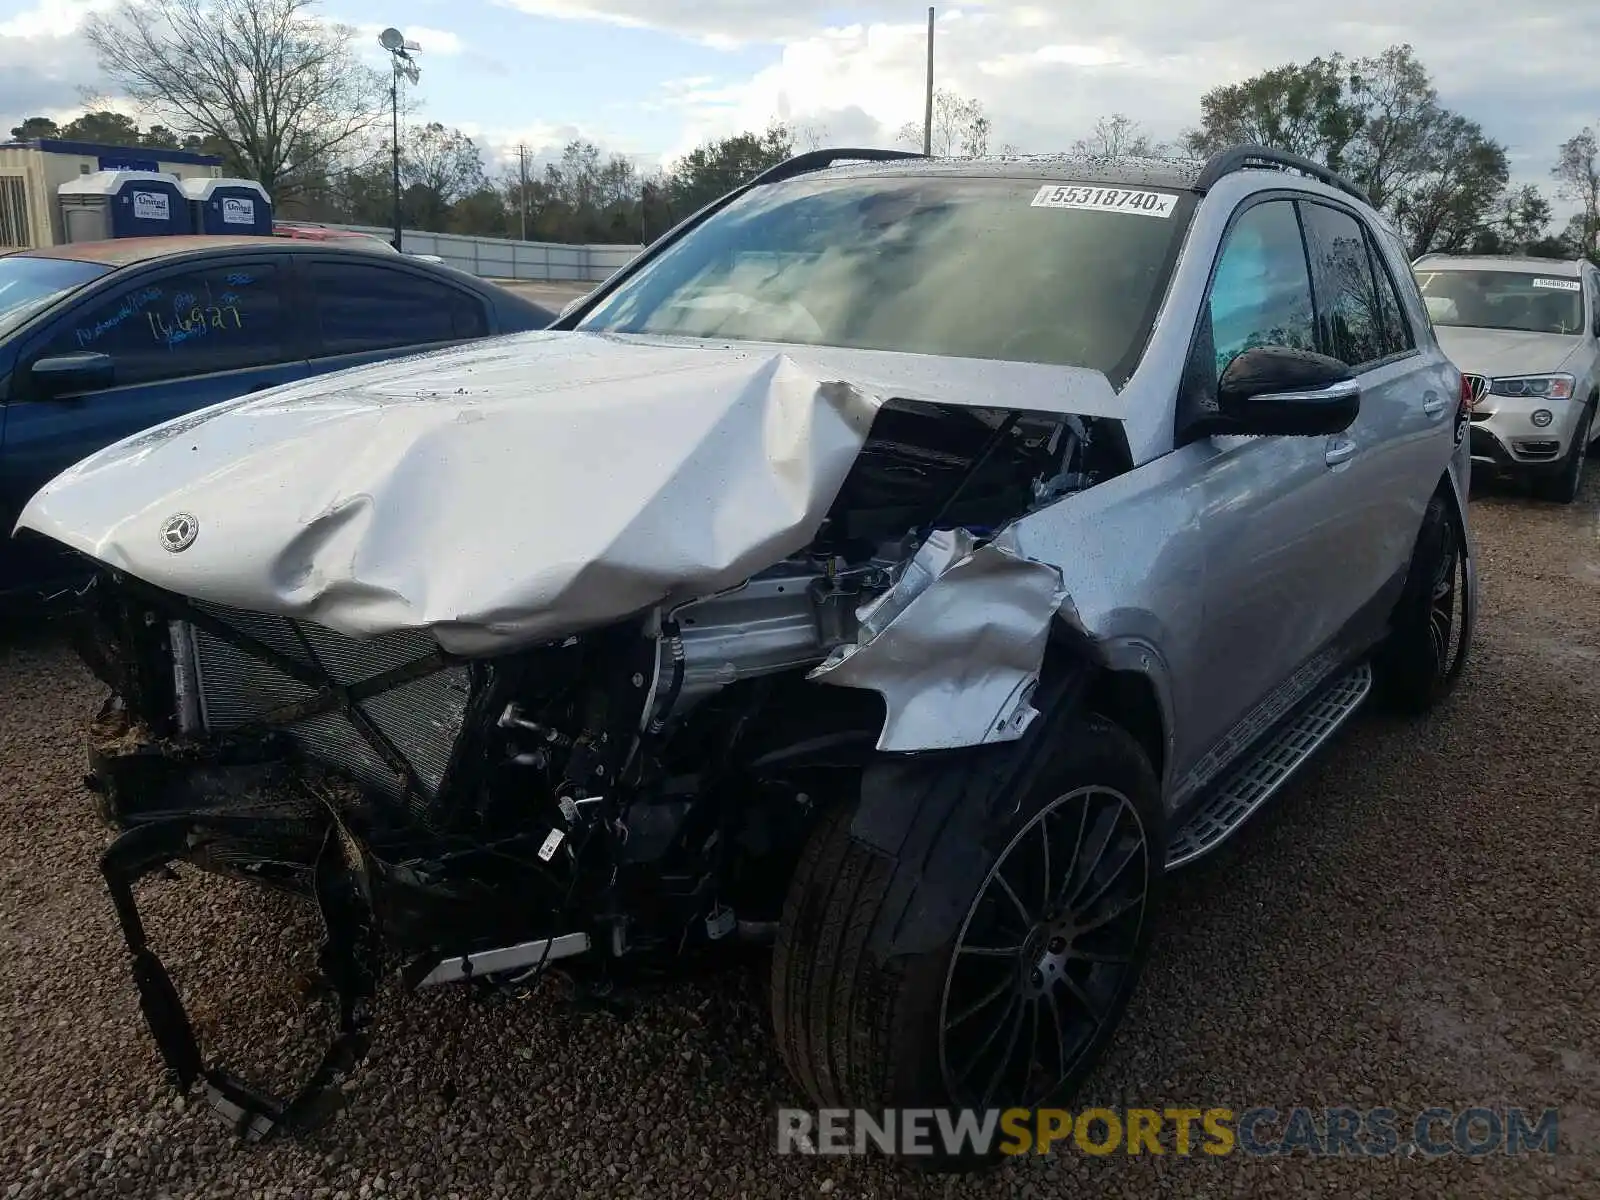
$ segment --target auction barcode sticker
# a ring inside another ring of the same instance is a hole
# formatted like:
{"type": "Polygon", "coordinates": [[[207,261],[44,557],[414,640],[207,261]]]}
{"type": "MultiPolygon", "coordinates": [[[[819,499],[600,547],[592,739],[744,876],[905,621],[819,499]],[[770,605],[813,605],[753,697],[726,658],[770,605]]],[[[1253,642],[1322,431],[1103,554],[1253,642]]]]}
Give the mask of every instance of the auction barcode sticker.
{"type": "Polygon", "coordinates": [[[552,829],[546,836],[538,850],[538,856],[542,861],[549,862],[553,857],[563,840],[564,834],[558,829],[552,829]]]}
{"type": "Polygon", "coordinates": [[[1581,290],[1581,285],[1578,281],[1539,277],[1532,280],[1532,287],[1537,288],[1551,289],[1576,292],[1581,290]]]}
{"type": "Polygon", "coordinates": [[[1032,200],[1031,206],[1038,207],[1108,211],[1167,218],[1173,213],[1177,196],[1170,193],[1125,189],[1100,185],[1049,185],[1042,186],[1032,200]]]}

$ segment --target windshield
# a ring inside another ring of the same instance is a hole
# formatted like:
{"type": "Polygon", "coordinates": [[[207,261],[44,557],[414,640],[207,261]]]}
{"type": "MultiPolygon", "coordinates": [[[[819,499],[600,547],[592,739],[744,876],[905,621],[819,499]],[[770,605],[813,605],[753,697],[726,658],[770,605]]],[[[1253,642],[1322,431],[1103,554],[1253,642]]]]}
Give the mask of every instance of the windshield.
{"type": "Polygon", "coordinates": [[[1583,329],[1582,284],[1575,278],[1544,276],[1524,271],[1488,270],[1439,270],[1417,272],[1417,280],[1435,326],[1461,326],[1556,334],[1576,334],[1583,329]]]}
{"type": "Polygon", "coordinates": [[[6,334],[23,323],[32,315],[58,298],[107,273],[109,268],[100,265],[75,261],[13,254],[0,258],[0,335],[6,334]]]}
{"type": "Polygon", "coordinates": [[[1120,387],[1141,355],[1192,206],[1192,198],[1174,193],[1003,179],[860,177],[796,182],[755,189],[695,228],[597,306],[577,327],[586,330],[796,343],[1083,366],[1101,371],[1120,387]]]}

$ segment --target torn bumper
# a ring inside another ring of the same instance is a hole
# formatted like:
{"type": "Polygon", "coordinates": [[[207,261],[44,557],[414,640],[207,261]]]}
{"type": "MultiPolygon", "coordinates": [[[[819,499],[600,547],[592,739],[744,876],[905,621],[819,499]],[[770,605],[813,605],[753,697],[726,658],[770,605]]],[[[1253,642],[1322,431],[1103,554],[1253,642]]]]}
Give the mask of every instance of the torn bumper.
{"type": "Polygon", "coordinates": [[[473,879],[473,864],[494,848],[462,843],[426,831],[367,829],[359,793],[292,761],[273,757],[274,742],[173,743],[157,739],[110,705],[92,726],[89,784],[102,817],[121,831],[102,857],[101,867],[123,934],[143,1013],[176,1090],[186,1095],[199,1083],[213,1108],[246,1140],[257,1141],[279,1131],[302,1135],[321,1124],[340,1107],[342,1081],[368,1052],[372,1002],[387,971],[396,966],[403,986],[414,987],[542,966],[590,949],[589,935],[530,929],[529,912],[557,913],[555,878],[542,893],[539,878],[520,872],[515,890],[473,879]],[[323,933],[317,969],[336,1006],[336,1030],[310,1077],[290,1096],[270,1096],[220,1064],[206,1061],[178,991],[147,937],[135,896],[136,883],[176,861],[309,897],[317,906],[323,933]]]}
{"type": "Polygon", "coordinates": [[[208,832],[202,814],[164,817],[136,825],[119,836],[102,856],[101,865],[127,946],[142,1011],[175,1086],[184,1094],[202,1081],[210,1104],[245,1140],[258,1141],[279,1129],[304,1133],[322,1123],[338,1107],[338,1083],[364,1056],[369,1042],[370,1008],[381,972],[378,934],[372,910],[369,865],[360,845],[329,808],[312,870],[313,890],[325,932],[319,964],[337,999],[338,1028],[314,1072],[292,1097],[279,1098],[264,1094],[221,1066],[205,1062],[180,996],[159,958],[149,946],[132,889],[139,880],[189,852],[195,839],[208,832]]]}

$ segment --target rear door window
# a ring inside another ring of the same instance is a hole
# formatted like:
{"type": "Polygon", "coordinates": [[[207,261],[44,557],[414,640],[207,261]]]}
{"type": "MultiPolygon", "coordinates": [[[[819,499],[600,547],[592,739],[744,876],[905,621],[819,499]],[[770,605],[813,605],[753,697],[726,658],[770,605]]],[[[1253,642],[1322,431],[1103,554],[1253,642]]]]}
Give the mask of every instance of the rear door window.
{"type": "Polygon", "coordinates": [[[328,356],[433,344],[485,336],[490,332],[484,304],[470,293],[416,272],[377,263],[316,259],[306,263],[308,293],[315,298],[322,354],[328,356]]]}
{"type": "Polygon", "coordinates": [[[1301,203],[1301,211],[1313,268],[1322,350],[1357,370],[1392,353],[1375,281],[1368,240],[1361,224],[1351,214],[1318,203],[1301,203]]]}
{"type": "Polygon", "coordinates": [[[51,333],[37,357],[83,352],[106,352],[113,360],[117,387],[255,367],[289,360],[293,343],[278,265],[263,261],[242,261],[219,265],[191,266],[166,272],[146,274],[72,311],[51,333]]]}

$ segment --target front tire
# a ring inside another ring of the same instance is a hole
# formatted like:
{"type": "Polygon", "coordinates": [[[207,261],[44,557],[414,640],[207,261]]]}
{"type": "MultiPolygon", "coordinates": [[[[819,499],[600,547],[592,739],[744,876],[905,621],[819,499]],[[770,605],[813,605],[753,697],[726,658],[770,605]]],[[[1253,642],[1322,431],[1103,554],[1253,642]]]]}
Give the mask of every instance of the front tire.
{"type": "MultiPolygon", "coordinates": [[[[924,858],[890,857],[850,835],[854,804],[839,805],[814,833],[792,882],[773,963],[772,998],[776,1040],[791,1072],[817,1106],[857,1108],[1034,1108],[1068,1101],[1098,1060],[1126,1008],[1147,953],[1152,911],[1162,878],[1165,850],[1158,780],[1147,758],[1130,734],[1100,717],[1038,719],[1031,751],[1019,744],[964,752],[992,767],[950,765],[962,777],[961,792],[924,858]],[[948,913],[932,945],[886,955],[903,913],[948,913]],[[977,826],[987,868],[966,872],[924,871],[974,835],[966,814],[999,814],[977,826]],[[996,751],[1033,758],[1018,771],[992,770],[996,751]]],[[[922,1161],[940,1169],[971,1169],[994,1160],[967,1154],[922,1161]]]]}

